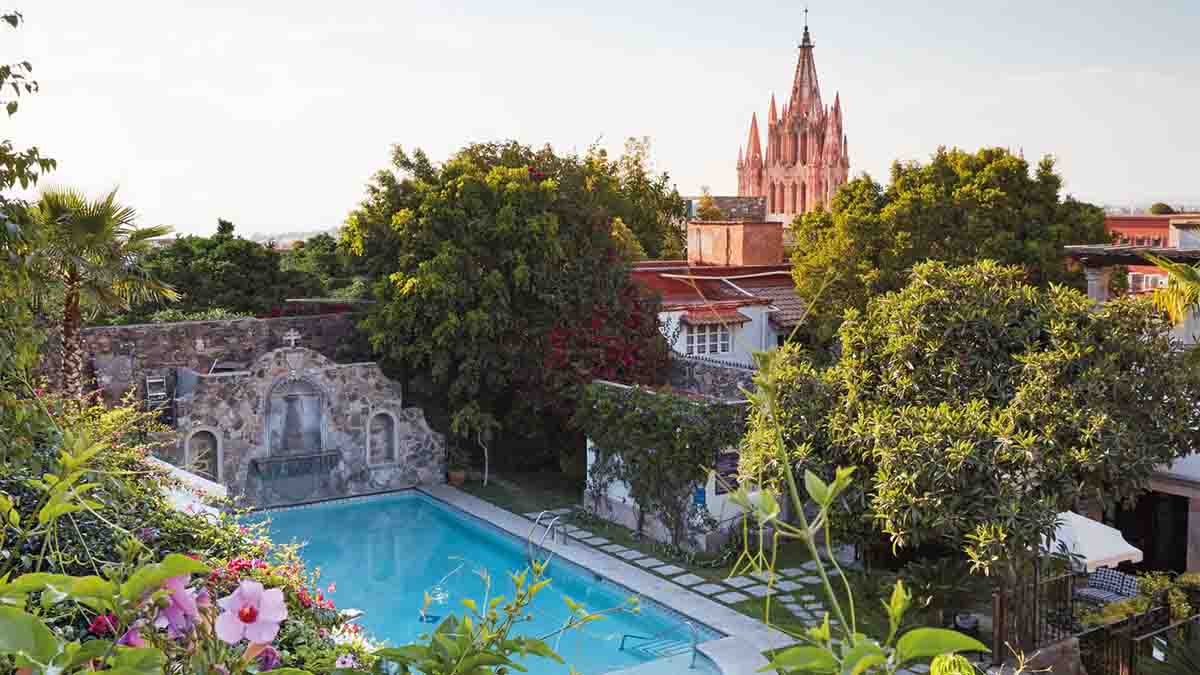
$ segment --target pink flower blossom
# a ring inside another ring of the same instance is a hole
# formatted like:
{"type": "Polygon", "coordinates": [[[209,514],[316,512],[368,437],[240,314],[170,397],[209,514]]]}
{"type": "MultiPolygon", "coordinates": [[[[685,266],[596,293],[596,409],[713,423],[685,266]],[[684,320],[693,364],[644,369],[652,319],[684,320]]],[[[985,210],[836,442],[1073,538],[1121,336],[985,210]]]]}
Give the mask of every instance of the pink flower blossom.
{"type": "Polygon", "coordinates": [[[288,617],[282,589],[264,589],[261,583],[244,579],[230,596],[217,600],[222,612],[217,619],[215,626],[217,636],[222,640],[232,645],[245,638],[253,643],[270,643],[278,633],[280,623],[288,617]]]}
{"type": "Polygon", "coordinates": [[[328,593],[332,593],[336,592],[336,584],[332,582],[328,585],[327,591],[328,593]]]}
{"type": "Polygon", "coordinates": [[[259,672],[266,672],[277,668],[281,663],[281,658],[279,653],[274,647],[266,646],[255,658],[257,662],[259,672]]]}
{"type": "Polygon", "coordinates": [[[195,594],[186,586],[190,578],[186,575],[168,578],[164,583],[163,588],[169,590],[168,605],[160,610],[155,620],[154,625],[159,628],[168,628],[168,637],[172,639],[178,639],[190,631],[195,624],[198,616],[198,610],[195,594]]]}
{"type": "Polygon", "coordinates": [[[117,628],[117,624],[116,617],[110,613],[96,616],[89,625],[88,631],[94,635],[101,636],[116,632],[117,628]]]}
{"type": "Polygon", "coordinates": [[[352,654],[345,654],[338,657],[335,663],[335,667],[340,669],[343,668],[355,668],[357,665],[356,660],[352,654]]]}
{"type": "Polygon", "coordinates": [[[134,648],[141,648],[147,646],[144,640],[140,635],[138,628],[130,628],[116,643],[117,645],[126,646],[134,648]]]}

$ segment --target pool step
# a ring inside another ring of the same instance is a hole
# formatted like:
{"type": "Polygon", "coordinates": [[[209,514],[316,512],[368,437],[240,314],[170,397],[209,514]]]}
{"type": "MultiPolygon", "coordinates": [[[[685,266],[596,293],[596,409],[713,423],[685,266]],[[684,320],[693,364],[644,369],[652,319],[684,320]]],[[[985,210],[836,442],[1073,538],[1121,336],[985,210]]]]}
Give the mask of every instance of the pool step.
{"type": "Polygon", "coordinates": [[[690,653],[692,647],[691,641],[666,638],[653,639],[628,647],[629,651],[651,659],[656,659],[690,653]]]}

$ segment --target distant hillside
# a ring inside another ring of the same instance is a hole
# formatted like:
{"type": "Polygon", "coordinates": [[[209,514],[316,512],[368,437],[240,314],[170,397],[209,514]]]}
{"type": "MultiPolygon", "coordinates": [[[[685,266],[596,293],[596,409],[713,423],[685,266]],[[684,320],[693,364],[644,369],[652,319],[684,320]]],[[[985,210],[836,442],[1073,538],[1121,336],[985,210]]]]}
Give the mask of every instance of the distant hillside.
{"type": "Polygon", "coordinates": [[[245,236],[252,241],[265,242],[273,240],[277,242],[288,242],[296,240],[306,240],[319,234],[328,234],[336,238],[338,235],[339,228],[335,226],[327,229],[273,233],[253,233],[245,236]]]}

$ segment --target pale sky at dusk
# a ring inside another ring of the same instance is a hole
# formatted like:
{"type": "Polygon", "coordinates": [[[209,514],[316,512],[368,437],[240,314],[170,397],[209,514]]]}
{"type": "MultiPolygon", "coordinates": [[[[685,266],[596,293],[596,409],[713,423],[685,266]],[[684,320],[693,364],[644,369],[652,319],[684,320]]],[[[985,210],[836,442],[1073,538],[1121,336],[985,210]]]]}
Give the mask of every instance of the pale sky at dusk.
{"type": "MultiPolygon", "coordinates": [[[[0,39],[0,57],[32,61],[43,91],[26,101],[4,131],[20,145],[35,143],[61,165],[46,181],[96,191],[120,185],[122,199],[140,210],[143,224],[171,223],[184,232],[210,232],[219,216],[233,220],[243,234],[335,227],[361,197],[367,177],[387,164],[390,144],[424,148],[436,161],[468,142],[509,138],[581,151],[597,139],[616,151],[627,136],[650,136],[656,167],[667,170],[684,194],[709,184],[718,195],[736,193],[735,160],[753,112],[764,118],[770,94],[789,91],[803,22],[803,3],[696,2],[685,11],[679,3],[616,0],[568,4],[529,0],[432,2],[184,1],[15,0],[27,23],[0,39]]],[[[1022,147],[1027,158],[1056,154],[1070,193],[1095,202],[1200,199],[1200,2],[1013,1],[813,1],[809,17],[823,99],[841,91],[853,175],[865,170],[884,182],[892,159],[925,159],[938,145],[1022,147]]]]}

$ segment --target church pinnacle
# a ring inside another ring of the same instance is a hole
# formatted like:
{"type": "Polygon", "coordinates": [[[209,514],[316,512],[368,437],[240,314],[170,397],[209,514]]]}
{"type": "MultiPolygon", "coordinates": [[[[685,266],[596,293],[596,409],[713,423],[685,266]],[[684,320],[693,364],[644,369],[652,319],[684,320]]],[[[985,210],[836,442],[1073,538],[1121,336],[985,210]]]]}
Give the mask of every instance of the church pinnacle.
{"type": "Polygon", "coordinates": [[[771,97],[763,131],[766,147],[761,149],[756,113],[752,114],[749,143],[739,155],[738,174],[738,196],[766,197],[768,219],[787,221],[796,215],[813,211],[827,205],[839,187],[847,182],[849,173],[848,138],[844,131],[844,112],[838,94],[830,107],[822,103],[814,57],[814,46],[808,24],[808,11],[805,7],[803,31],[790,95],[785,95],[777,102],[771,97]]]}

